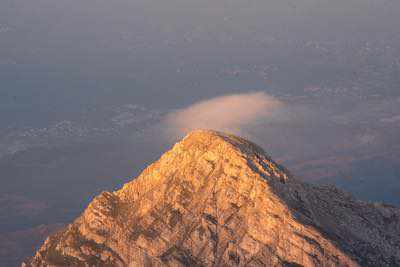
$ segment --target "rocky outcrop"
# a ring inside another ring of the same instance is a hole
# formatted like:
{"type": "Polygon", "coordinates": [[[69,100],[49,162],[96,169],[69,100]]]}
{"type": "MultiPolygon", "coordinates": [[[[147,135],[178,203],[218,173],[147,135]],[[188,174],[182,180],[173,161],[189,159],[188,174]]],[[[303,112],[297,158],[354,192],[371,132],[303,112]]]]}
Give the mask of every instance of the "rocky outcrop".
{"type": "Polygon", "coordinates": [[[30,255],[35,252],[38,248],[37,246],[39,245],[51,234],[62,228],[65,225],[59,224],[49,224],[47,225],[41,225],[31,228],[13,231],[11,232],[0,233],[0,266],[11,267],[20,265],[21,261],[25,259],[27,255],[30,255]]]}
{"type": "Polygon", "coordinates": [[[333,187],[317,187],[298,181],[269,157],[255,144],[234,136],[211,131],[196,131],[191,133],[136,178],[115,192],[105,192],[96,197],[80,217],[58,233],[49,237],[37,253],[22,265],[29,266],[400,266],[400,210],[390,206],[364,203],[333,187]]]}

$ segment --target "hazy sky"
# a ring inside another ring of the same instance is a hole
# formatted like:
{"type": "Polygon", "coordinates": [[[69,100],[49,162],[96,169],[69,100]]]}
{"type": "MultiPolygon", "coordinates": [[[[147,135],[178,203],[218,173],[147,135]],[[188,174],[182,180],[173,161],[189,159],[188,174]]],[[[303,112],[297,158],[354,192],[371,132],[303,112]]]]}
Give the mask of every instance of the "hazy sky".
{"type": "Polygon", "coordinates": [[[190,129],[206,126],[243,135],[262,145],[268,153],[284,164],[299,178],[313,182],[334,183],[363,199],[400,205],[400,29],[399,24],[400,2],[395,0],[227,0],[213,1],[173,0],[169,1],[151,0],[80,1],[72,0],[1,0],[0,8],[0,233],[72,220],[100,190],[112,190],[133,177],[190,129]]]}

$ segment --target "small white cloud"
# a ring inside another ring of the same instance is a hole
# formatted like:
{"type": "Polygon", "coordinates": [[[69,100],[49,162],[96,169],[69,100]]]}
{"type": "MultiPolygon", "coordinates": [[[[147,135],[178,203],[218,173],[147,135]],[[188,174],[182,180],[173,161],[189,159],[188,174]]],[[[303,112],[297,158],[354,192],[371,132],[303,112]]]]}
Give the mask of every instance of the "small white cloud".
{"type": "Polygon", "coordinates": [[[376,139],[377,137],[375,135],[366,133],[358,136],[357,137],[357,138],[359,142],[360,143],[364,145],[373,143],[376,139]]]}
{"type": "Polygon", "coordinates": [[[400,121],[400,115],[397,115],[392,117],[386,118],[382,118],[380,121],[384,123],[395,123],[400,121]]]}
{"type": "Polygon", "coordinates": [[[168,129],[178,135],[196,129],[210,129],[223,131],[240,132],[245,126],[253,123],[259,120],[267,118],[275,111],[282,107],[283,103],[279,100],[262,92],[252,92],[254,93],[238,94],[222,96],[199,102],[192,105],[186,108],[178,110],[167,115],[165,119],[168,129]]]}

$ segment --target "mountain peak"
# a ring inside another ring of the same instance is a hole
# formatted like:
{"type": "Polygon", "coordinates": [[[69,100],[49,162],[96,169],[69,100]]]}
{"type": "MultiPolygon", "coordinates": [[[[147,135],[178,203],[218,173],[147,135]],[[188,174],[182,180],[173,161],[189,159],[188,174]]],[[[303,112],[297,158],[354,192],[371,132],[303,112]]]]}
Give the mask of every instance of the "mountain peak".
{"type": "Polygon", "coordinates": [[[171,177],[175,179],[186,179],[190,181],[197,180],[201,178],[205,179],[212,178],[223,178],[227,177],[244,180],[256,177],[259,179],[274,179],[284,183],[288,180],[288,173],[284,168],[273,161],[270,157],[266,155],[262,148],[247,140],[230,134],[209,130],[195,130],[186,135],[181,141],[175,144],[171,150],[167,152],[157,161],[144,170],[140,176],[125,185],[117,194],[122,197],[134,196],[137,194],[141,195],[145,188],[153,187],[157,187],[164,183],[171,177]],[[220,170],[222,175],[210,175],[211,171],[220,170]]]}
{"type": "Polygon", "coordinates": [[[80,217],[63,230],[49,237],[33,258],[25,263],[29,266],[105,266],[268,266],[394,266],[400,264],[400,236],[400,210],[393,207],[363,203],[333,187],[315,187],[290,178],[285,169],[277,164],[256,145],[242,138],[220,132],[205,130],[198,130],[190,133],[157,161],[149,166],[136,178],[115,192],[104,192],[94,199],[80,217]]]}
{"type": "Polygon", "coordinates": [[[186,135],[183,139],[174,146],[173,151],[192,150],[204,151],[208,152],[212,151],[218,154],[223,157],[223,156],[228,154],[232,156],[236,155],[240,157],[251,158],[255,156],[270,157],[266,155],[263,149],[257,145],[245,139],[231,134],[210,130],[194,130],[186,135]]]}
{"type": "Polygon", "coordinates": [[[208,148],[213,146],[211,145],[222,144],[227,144],[234,147],[244,153],[264,153],[264,151],[257,145],[245,139],[236,136],[231,134],[210,130],[198,129],[200,130],[195,130],[190,132],[183,138],[181,142],[177,143],[178,147],[180,144],[181,146],[190,147],[194,145],[198,145],[204,148],[208,148]]]}

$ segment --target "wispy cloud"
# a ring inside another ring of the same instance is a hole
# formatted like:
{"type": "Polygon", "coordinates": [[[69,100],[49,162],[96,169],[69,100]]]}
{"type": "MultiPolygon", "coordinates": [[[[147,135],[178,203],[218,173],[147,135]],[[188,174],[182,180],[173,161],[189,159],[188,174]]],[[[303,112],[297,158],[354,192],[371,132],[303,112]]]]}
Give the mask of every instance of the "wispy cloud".
{"type": "Polygon", "coordinates": [[[169,133],[182,134],[195,129],[211,129],[224,131],[239,132],[245,127],[254,123],[258,120],[266,119],[283,106],[281,101],[263,92],[251,92],[253,93],[226,95],[199,102],[185,108],[169,113],[165,119],[169,133]]]}

